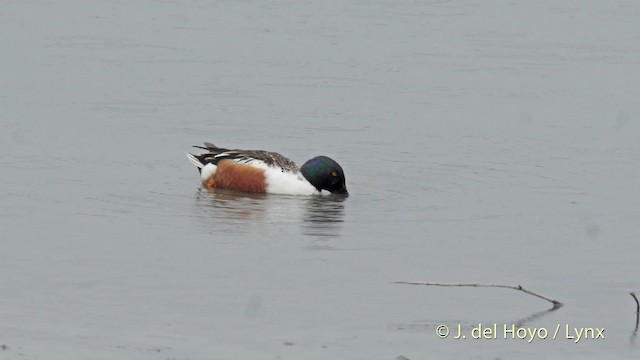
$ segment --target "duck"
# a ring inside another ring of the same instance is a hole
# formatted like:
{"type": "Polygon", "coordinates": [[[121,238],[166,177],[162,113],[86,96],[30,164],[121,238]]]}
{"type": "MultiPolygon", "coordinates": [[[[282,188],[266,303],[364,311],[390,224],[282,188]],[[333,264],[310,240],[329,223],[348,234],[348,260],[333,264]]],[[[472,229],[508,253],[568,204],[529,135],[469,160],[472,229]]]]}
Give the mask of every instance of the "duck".
{"type": "Polygon", "coordinates": [[[245,192],[296,195],[307,195],[320,194],[324,191],[337,195],[348,196],[344,172],[341,166],[334,160],[326,156],[317,156],[307,161],[300,168],[290,159],[276,152],[260,150],[246,150],[222,148],[208,142],[204,142],[204,146],[192,146],[205,151],[198,154],[187,153],[187,158],[198,170],[201,176],[202,186],[211,189],[227,189],[245,192]]]}

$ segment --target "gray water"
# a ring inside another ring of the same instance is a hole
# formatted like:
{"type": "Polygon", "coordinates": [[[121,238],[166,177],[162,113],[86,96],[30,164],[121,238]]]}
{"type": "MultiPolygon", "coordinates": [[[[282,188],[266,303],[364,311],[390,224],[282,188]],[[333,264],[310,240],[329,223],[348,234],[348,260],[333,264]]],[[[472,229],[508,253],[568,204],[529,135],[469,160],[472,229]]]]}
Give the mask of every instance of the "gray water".
{"type": "Polygon", "coordinates": [[[640,199],[639,192],[640,37],[637,32],[638,2],[564,1],[460,2],[442,1],[91,1],[3,1],[0,12],[0,246],[0,359],[443,359],[636,358],[640,353],[634,334],[636,305],[628,293],[640,290],[638,272],[640,199]],[[318,154],[330,155],[345,168],[350,198],[252,195],[200,189],[197,171],[185,160],[185,151],[206,140],[223,147],[275,150],[301,163],[318,154]],[[458,324],[468,335],[473,327],[512,324],[549,330],[548,339],[452,339],[458,324]],[[445,288],[391,284],[397,280],[518,284],[563,302],[565,306],[553,312],[546,301],[509,289],[445,288]],[[550,339],[556,325],[605,329],[605,339],[550,339]],[[452,328],[448,339],[435,336],[440,323],[452,328]]]}

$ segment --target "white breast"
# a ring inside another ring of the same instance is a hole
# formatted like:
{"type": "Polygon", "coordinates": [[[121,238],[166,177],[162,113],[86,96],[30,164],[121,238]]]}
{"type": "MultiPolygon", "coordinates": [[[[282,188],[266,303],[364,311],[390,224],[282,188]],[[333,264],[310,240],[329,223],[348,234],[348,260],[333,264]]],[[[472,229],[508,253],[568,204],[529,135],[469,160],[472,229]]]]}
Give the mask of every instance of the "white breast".
{"type": "Polygon", "coordinates": [[[312,185],[305,179],[301,173],[282,172],[282,169],[269,167],[265,171],[267,186],[266,193],[298,195],[306,195],[317,194],[318,192],[313,185],[312,185]]]}

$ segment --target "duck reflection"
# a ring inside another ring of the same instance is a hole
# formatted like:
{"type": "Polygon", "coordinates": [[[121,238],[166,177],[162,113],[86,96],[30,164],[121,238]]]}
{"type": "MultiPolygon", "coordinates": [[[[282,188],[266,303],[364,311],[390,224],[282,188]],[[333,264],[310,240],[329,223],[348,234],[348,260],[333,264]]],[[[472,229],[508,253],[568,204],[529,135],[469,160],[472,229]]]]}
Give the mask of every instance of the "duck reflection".
{"type": "Polygon", "coordinates": [[[220,219],[250,219],[263,218],[266,210],[266,205],[264,200],[267,198],[267,194],[240,192],[222,189],[212,189],[200,188],[196,194],[196,199],[200,210],[204,210],[207,216],[209,216],[220,219]]]}
{"type": "Polygon", "coordinates": [[[305,235],[327,239],[333,238],[341,236],[344,219],[344,202],[347,198],[343,196],[332,195],[326,196],[314,196],[307,200],[303,222],[303,232],[305,235]]]}
{"type": "Polygon", "coordinates": [[[297,196],[258,194],[219,189],[212,189],[200,188],[196,194],[196,210],[199,217],[216,220],[212,223],[208,221],[203,222],[207,228],[214,232],[241,233],[255,232],[265,234],[288,232],[302,225],[302,235],[310,237],[314,240],[312,247],[326,248],[326,244],[319,244],[315,241],[327,241],[341,236],[344,217],[344,202],[347,197],[336,195],[316,195],[307,197],[297,196]]]}

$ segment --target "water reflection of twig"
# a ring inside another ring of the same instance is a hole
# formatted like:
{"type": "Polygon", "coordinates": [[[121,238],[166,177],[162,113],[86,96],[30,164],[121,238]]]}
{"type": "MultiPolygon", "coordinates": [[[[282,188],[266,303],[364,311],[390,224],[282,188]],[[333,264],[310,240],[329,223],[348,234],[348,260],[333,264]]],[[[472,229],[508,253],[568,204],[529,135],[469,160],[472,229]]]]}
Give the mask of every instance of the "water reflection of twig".
{"type": "Polygon", "coordinates": [[[630,294],[634,299],[636,303],[637,307],[636,308],[636,322],[634,330],[632,332],[630,340],[632,344],[634,344],[638,333],[638,331],[640,320],[640,303],[635,293],[636,292],[630,292],[630,294]]]}
{"type": "MultiPolygon", "coordinates": [[[[473,324],[468,323],[463,325],[461,320],[440,320],[436,322],[431,321],[420,324],[416,322],[413,323],[396,325],[393,327],[399,330],[413,329],[422,328],[423,330],[430,331],[434,330],[438,325],[445,324],[459,324],[463,329],[468,330],[478,325],[477,323],[473,324]]],[[[546,310],[537,312],[517,320],[510,323],[504,323],[509,325],[514,324],[514,328],[520,328],[533,321],[541,319],[558,310],[560,307],[555,307],[546,310]]]]}
{"type": "Polygon", "coordinates": [[[517,328],[523,327],[525,325],[535,320],[538,320],[548,315],[553,312],[558,310],[561,307],[552,307],[552,308],[542,311],[534,313],[526,317],[520,319],[513,322],[517,328]]]}

